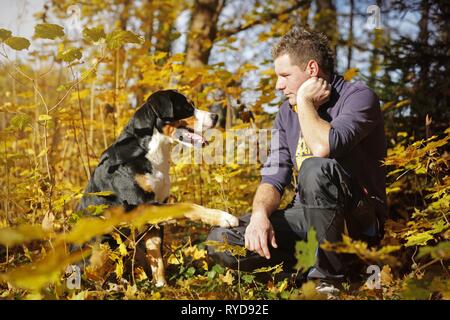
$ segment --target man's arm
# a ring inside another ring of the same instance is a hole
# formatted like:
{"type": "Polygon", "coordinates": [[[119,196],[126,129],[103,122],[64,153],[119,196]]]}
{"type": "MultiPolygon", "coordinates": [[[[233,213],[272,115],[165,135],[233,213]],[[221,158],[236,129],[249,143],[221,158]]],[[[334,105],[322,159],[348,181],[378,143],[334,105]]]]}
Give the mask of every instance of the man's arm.
{"type": "Polygon", "coordinates": [[[253,209],[252,214],[261,214],[268,217],[276,210],[277,210],[281,200],[281,196],[277,189],[270,184],[266,183],[261,183],[258,187],[254,197],[253,204],[253,209]]]}
{"type": "Polygon", "coordinates": [[[278,208],[281,199],[281,195],[275,187],[267,183],[261,183],[256,192],[253,202],[253,210],[249,225],[247,226],[245,234],[245,246],[248,250],[257,252],[261,256],[270,259],[270,253],[268,245],[268,241],[275,249],[277,246],[274,231],[269,219],[270,215],[278,208]]]}
{"type": "Polygon", "coordinates": [[[303,83],[298,90],[297,95],[298,116],[301,128],[302,134],[306,143],[315,157],[328,157],[330,153],[329,135],[331,127],[330,123],[322,119],[319,115],[317,111],[320,105],[326,102],[329,98],[331,88],[327,82],[321,78],[312,77],[303,83]]]}

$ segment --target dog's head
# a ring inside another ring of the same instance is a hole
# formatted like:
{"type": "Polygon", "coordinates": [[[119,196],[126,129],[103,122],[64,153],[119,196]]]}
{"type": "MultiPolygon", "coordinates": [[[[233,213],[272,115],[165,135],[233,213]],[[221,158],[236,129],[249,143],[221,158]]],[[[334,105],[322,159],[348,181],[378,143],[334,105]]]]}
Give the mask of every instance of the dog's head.
{"type": "Polygon", "coordinates": [[[204,130],[214,127],[218,119],[218,114],[200,110],[195,108],[192,102],[187,99],[184,95],[174,90],[163,90],[154,93],[147,99],[147,105],[156,116],[156,128],[162,133],[170,138],[181,142],[199,146],[208,144],[202,134],[204,130]]]}

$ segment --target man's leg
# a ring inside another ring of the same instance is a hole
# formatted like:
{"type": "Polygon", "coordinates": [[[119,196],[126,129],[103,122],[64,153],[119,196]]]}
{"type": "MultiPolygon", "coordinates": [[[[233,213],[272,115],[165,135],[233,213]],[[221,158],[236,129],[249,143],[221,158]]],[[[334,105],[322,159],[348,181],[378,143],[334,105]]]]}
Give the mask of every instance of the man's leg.
{"type": "MultiPolygon", "coordinates": [[[[313,157],[305,160],[302,165],[298,180],[300,201],[290,208],[274,212],[270,217],[275,233],[278,249],[270,247],[271,259],[267,260],[254,252],[248,252],[246,257],[240,258],[240,268],[244,271],[249,271],[263,266],[274,265],[283,261],[287,272],[295,263],[295,242],[306,239],[307,233],[312,226],[316,231],[319,244],[325,241],[334,242],[341,241],[344,230],[344,219],[354,222],[352,213],[362,196],[362,192],[341,166],[334,160],[330,159],[313,157]]],[[[318,248],[316,264],[309,274],[310,278],[342,279],[346,270],[344,255],[318,248]]],[[[250,219],[250,215],[246,215],[241,218],[239,227],[229,229],[221,228],[213,228],[207,240],[213,240],[241,246],[245,245],[245,231],[250,219]]],[[[216,252],[213,247],[208,247],[208,251],[215,261],[230,268],[237,268],[237,259],[228,252],[216,252]]],[[[356,223],[350,223],[354,228],[358,227],[356,223]]]]}
{"type": "MultiPolygon", "coordinates": [[[[368,198],[355,180],[351,178],[337,161],[332,159],[313,157],[305,160],[301,167],[298,179],[299,201],[305,216],[306,230],[315,227],[319,244],[323,243],[325,240],[332,243],[341,241],[344,230],[344,220],[347,226],[350,236],[355,239],[361,239],[367,227],[377,225],[373,204],[366,202],[368,198]]],[[[348,272],[348,263],[353,258],[349,254],[340,254],[330,251],[326,251],[318,247],[316,265],[308,274],[308,278],[342,279],[348,272]]]]}
{"type": "MultiPolygon", "coordinates": [[[[274,229],[278,248],[274,248],[269,245],[271,257],[269,260],[254,252],[247,251],[246,257],[233,257],[229,251],[221,252],[215,250],[213,246],[208,246],[208,254],[218,263],[224,266],[234,269],[238,269],[238,258],[239,260],[239,268],[243,271],[251,271],[257,268],[276,265],[282,262],[285,271],[291,271],[296,262],[295,259],[295,243],[303,239],[306,234],[301,231],[295,218],[298,214],[294,208],[290,208],[283,210],[279,210],[275,212],[269,217],[274,229]]],[[[229,228],[213,227],[210,232],[207,239],[212,241],[225,242],[231,245],[245,246],[245,230],[250,221],[250,213],[239,218],[239,226],[234,228],[229,228]]]]}

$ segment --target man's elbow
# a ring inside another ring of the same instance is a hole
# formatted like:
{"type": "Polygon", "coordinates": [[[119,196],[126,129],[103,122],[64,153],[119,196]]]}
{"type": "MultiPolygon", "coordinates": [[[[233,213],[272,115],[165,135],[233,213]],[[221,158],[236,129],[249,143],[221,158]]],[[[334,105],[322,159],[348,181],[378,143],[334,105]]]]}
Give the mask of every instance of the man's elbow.
{"type": "Polygon", "coordinates": [[[318,144],[312,151],[313,156],[318,157],[324,158],[328,158],[330,153],[330,149],[329,146],[321,144],[318,144]]]}

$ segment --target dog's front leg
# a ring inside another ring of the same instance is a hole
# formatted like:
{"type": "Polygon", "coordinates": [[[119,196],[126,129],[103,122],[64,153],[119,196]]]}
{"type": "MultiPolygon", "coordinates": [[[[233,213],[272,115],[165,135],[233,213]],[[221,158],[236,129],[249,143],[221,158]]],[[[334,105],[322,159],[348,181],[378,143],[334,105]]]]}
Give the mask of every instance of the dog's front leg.
{"type": "Polygon", "coordinates": [[[224,211],[216,209],[212,209],[197,205],[194,204],[197,210],[186,213],[185,217],[191,220],[199,220],[209,225],[214,226],[218,226],[226,228],[233,227],[237,227],[239,224],[239,219],[236,217],[224,211]]]}
{"type": "Polygon", "coordinates": [[[152,271],[152,275],[153,281],[156,287],[162,287],[166,285],[165,272],[164,264],[161,250],[161,246],[162,240],[158,229],[153,229],[148,231],[144,238],[146,250],[146,257],[152,271]]]}

